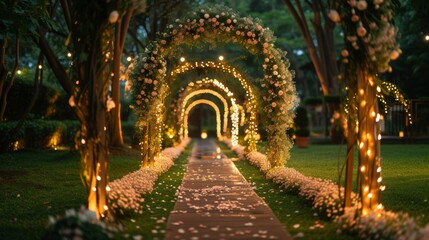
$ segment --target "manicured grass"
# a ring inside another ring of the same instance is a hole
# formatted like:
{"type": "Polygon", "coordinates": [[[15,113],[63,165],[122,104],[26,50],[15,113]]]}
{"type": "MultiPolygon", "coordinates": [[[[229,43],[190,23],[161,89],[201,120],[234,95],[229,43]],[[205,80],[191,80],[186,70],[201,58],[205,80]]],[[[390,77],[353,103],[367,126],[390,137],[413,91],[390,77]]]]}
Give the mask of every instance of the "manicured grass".
{"type": "MultiPolygon", "coordinates": [[[[279,220],[283,223],[287,231],[294,237],[301,239],[321,239],[335,239],[339,240],[346,239],[358,239],[348,235],[341,235],[337,234],[338,225],[328,220],[322,218],[313,212],[310,204],[305,202],[297,195],[289,193],[280,188],[270,180],[265,179],[264,175],[260,172],[258,168],[251,165],[246,160],[234,161],[236,166],[249,183],[253,185],[256,193],[265,200],[279,220]]],[[[219,144],[226,155],[231,158],[236,157],[224,144],[219,144]]]]}
{"type": "MultiPolygon", "coordinates": [[[[428,186],[429,180],[429,146],[422,144],[383,144],[381,147],[382,165],[382,175],[383,179],[382,183],[386,185],[386,189],[382,194],[382,202],[387,210],[398,212],[407,212],[412,216],[420,219],[420,224],[423,225],[429,222],[429,190],[428,186]]],[[[294,146],[291,150],[291,158],[286,165],[296,169],[305,175],[327,179],[330,179],[336,182],[338,179],[338,164],[343,164],[346,149],[345,145],[311,145],[306,149],[300,149],[294,146]]],[[[265,144],[261,143],[261,153],[265,144]]],[[[354,170],[356,173],[356,163],[354,170]]]]}
{"type": "Polygon", "coordinates": [[[120,220],[125,225],[127,233],[132,236],[141,235],[145,239],[163,239],[168,217],[174,206],[177,199],[176,192],[182,181],[185,174],[186,166],[187,162],[192,150],[193,143],[190,143],[186,149],[178,158],[174,160],[174,165],[165,173],[160,176],[155,184],[153,192],[145,196],[144,210],[143,214],[139,215],[136,214],[120,220]]]}
{"type": "MultiPolygon", "coordinates": [[[[86,192],[79,177],[80,158],[78,154],[67,151],[39,150],[28,150],[7,154],[0,154],[0,239],[41,239],[44,233],[45,226],[47,225],[49,216],[59,215],[63,216],[66,209],[74,208],[77,209],[86,204],[86,192]]],[[[114,179],[139,168],[138,152],[131,151],[127,156],[115,156],[109,157],[110,161],[110,178],[114,179]]]]}

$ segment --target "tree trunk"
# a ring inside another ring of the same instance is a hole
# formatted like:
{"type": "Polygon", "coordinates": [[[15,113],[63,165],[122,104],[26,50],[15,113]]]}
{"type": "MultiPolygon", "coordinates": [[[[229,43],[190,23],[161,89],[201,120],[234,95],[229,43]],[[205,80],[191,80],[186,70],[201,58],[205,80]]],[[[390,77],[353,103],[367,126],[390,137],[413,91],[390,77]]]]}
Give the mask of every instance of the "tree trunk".
{"type": "MultiPolygon", "coordinates": [[[[27,106],[18,122],[10,134],[11,138],[10,143],[14,142],[16,140],[15,137],[16,135],[23,125],[29,114],[33,108],[35,104],[39,94],[40,87],[42,83],[43,79],[43,69],[37,67],[36,70],[34,77],[34,92],[31,100],[28,106],[27,106]]],[[[38,59],[37,66],[42,65],[43,65],[43,55],[40,51],[38,59]]]]}
{"type": "Polygon", "coordinates": [[[295,0],[295,6],[292,2],[292,0],[284,0],[285,3],[295,21],[308,48],[310,59],[313,65],[318,79],[321,85],[322,91],[324,95],[335,94],[339,91],[337,76],[338,72],[336,60],[335,47],[333,35],[333,29],[334,25],[326,21],[330,21],[325,17],[327,9],[320,0],[312,1],[306,1],[307,5],[312,9],[314,18],[312,21],[313,29],[314,27],[315,36],[311,35],[304,10],[302,7],[301,0],[295,0]],[[325,30],[322,25],[322,15],[325,23],[325,30]],[[316,38],[317,47],[314,42],[316,38]]]}
{"type": "Polygon", "coordinates": [[[365,216],[369,211],[374,210],[379,207],[380,199],[381,168],[380,155],[379,135],[380,133],[378,106],[378,100],[376,94],[376,87],[374,81],[367,71],[366,67],[357,68],[358,100],[359,107],[358,108],[359,132],[358,136],[359,154],[359,169],[361,184],[360,195],[361,193],[362,213],[365,216]]]}
{"type": "MultiPolygon", "coordinates": [[[[0,79],[3,82],[0,94],[0,122],[5,120],[4,117],[5,112],[7,104],[7,97],[13,84],[18,68],[19,62],[19,54],[20,44],[18,36],[16,36],[15,45],[15,57],[14,66],[12,70],[11,75],[8,82],[6,82],[7,78],[8,72],[5,67],[4,62],[4,56],[3,56],[2,63],[0,66],[1,75],[2,79],[0,79]]],[[[7,43],[7,41],[3,41],[3,44],[8,44],[7,43]]],[[[6,45],[4,45],[1,47],[6,48],[6,45]]],[[[3,51],[6,49],[2,49],[2,55],[3,51]]]]}

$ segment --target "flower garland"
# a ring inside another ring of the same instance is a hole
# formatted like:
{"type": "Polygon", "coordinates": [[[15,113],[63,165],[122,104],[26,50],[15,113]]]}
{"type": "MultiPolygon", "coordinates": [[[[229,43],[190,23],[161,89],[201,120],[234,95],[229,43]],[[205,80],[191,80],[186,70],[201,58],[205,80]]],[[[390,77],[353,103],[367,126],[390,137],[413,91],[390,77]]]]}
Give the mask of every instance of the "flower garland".
{"type": "Polygon", "coordinates": [[[265,93],[263,97],[265,104],[264,110],[267,117],[267,128],[269,139],[268,154],[273,166],[282,166],[289,156],[288,152],[292,144],[284,133],[291,124],[294,116],[293,109],[296,105],[296,92],[293,80],[293,72],[289,71],[289,63],[283,51],[274,47],[274,38],[272,33],[268,28],[264,28],[259,20],[240,16],[232,10],[223,6],[215,6],[213,7],[205,7],[196,12],[192,13],[190,17],[176,20],[175,22],[168,25],[167,30],[159,35],[159,41],[149,44],[145,57],[141,58],[146,60],[136,62],[131,78],[133,83],[133,97],[137,106],[145,110],[152,108],[149,106],[159,102],[165,95],[154,89],[155,79],[161,86],[166,84],[164,76],[165,72],[165,64],[164,57],[169,55],[177,46],[184,44],[195,45],[195,40],[202,38],[209,43],[225,43],[232,42],[241,45],[253,54],[263,56],[264,81],[261,85],[264,89],[265,93]]]}
{"type": "Polygon", "coordinates": [[[155,163],[153,168],[142,168],[126,175],[109,183],[108,187],[109,195],[109,207],[116,215],[123,215],[129,212],[132,212],[140,214],[143,212],[143,208],[142,204],[144,201],[143,194],[151,193],[153,191],[154,185],[159,176],[160,175],[165,172],[174,164],[173,159],[178,158],[190,142],[190,138],[186,138],[177,146],[164,149],[155,159],[155,163]]]}
{"type": "Polygon", "coordinates": [[[385,72],[390,69],[389,64],[390,60],[394,60],[398,58],[401,52],[399,46],[396,42],[397,33],[397,29],[393,23],[393,16],[394,4],[392,0],[374,0],[370,1],[362,0],[351,0],[343,1],[337,0],[334,5],[336,10],[330,10],[329,16],[332,21],[341,25],[345,34],[346,44],[346,49],[342,50],[341,54],[343,57],[343,63],[352,63],[367,62],[370,72],[373,74],[385,72]]]}
{"type": "MultiPolygon", "coordinates": [[[[378,73],[391,72],[392,68],[389,66],[390,60],[396,60],[400,55],[402,51],[396,41],[398,29],[393,22],[393,14],[395,7],[394,1],[390,0],[375,0],[371,1],[361,0],[348,0],[346,1],[336,1],[334,5],[335,9],[330,10],[329,16],[332,21],[342,26],[345,36],[346,47],[341,51],[342,61],[347,67],[345,73],[348,83],[346,89],[351,89],[355,94],[356,79],[354,78],[357,66],[357,63],[364,63],[366,66],[377,87],[377,96],[384,105],[387,114],[387,103],[385,95],[390,95],[404,106],[407,114],[410,108],[409,100],[404,95],[394,84],[385,82],[378,77],[378,73]]],[[[350,107],[357,104],[354,97],[348,96],[346,105],[350,107]]],[[[347,113],[350,110],[346,109],[347,113]]]]}

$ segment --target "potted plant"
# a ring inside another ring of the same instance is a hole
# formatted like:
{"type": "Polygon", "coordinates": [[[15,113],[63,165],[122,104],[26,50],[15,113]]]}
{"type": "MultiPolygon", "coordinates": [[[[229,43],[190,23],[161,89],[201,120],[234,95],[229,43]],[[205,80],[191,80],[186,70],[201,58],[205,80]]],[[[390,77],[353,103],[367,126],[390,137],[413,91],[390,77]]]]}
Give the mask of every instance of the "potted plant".
{"type": "Polygon", "coordinates": [[[304,107],[300,106],[296,109],[296,116],[294,122],[295,135],[295,139],[296,143],[299,148],[307,148],[308,146],[308,141],[310,133],[309,128],[309,119],[307,114],[307,110],[304,107]]]}

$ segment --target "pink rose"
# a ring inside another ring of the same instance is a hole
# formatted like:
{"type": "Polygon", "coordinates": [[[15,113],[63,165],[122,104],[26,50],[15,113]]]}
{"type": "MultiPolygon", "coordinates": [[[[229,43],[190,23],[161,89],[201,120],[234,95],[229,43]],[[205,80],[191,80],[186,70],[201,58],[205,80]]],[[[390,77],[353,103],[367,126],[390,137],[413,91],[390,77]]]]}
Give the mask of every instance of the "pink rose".
{"type": "Polygon", "coordinates": [[[367,31],[363,26],[359,26],[357,29],[357,35],[361,37],[364,37],[366,35],[367,31]]]}
{"type": "Polygon", "coordinates": [[[328,15],[331,20],[332,21],[336,23],[339,23],[341,20],[339,13],[335,10],[330,10],[328,15]]]}
{"type": "Polygon", "coordinates": [[[364,0],[359,0],[356,5],[356,6],[359,10],[363,11],[367,9],[367,2],[364,0]]]}

